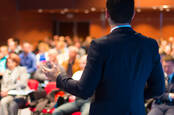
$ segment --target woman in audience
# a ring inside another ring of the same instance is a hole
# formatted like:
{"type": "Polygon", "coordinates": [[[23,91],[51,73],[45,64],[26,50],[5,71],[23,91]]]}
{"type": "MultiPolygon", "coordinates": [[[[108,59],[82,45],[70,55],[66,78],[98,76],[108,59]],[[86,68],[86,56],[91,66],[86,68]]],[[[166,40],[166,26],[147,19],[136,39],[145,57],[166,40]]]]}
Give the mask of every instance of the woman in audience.
{"type": "Polygon", "coordinates": [[[15,97],[16,96],[12,96],[8,95],[8,93],[10,90],[17,89],[27,89],[27,80],[29,76],[27,73],[27,72],[26,68],[22,67],[19,66],[20,62],[20,59],[18,55],[12,53],[12,55],[11,53],[7,59],[7,61],[6,66],[7,64],[7,69],[4,74],[3,77],[1,87],[2,87],[1,91],[0,95],[1,93],[1,99],[2,97],[1,101],[0,110],[0,115],[10,115],[10,113],[8,113],[8,105],[15,97]]]}

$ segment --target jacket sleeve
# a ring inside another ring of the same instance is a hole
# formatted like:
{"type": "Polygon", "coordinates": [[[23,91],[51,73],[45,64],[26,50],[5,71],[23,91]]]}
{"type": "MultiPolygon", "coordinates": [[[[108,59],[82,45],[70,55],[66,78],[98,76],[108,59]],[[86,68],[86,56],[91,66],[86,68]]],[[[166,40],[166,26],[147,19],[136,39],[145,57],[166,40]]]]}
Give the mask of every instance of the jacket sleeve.
{"type": "Polygon", "coordinates": [[[145,88],[145,99],[147,99],[155,97],[162,95],[165,90],[165,85],[164,74],[160,60],[159,49],[157,42],[154,39],[153,43],[154,41],[153,46],[154,49],[153,54],[153,64],[152,71],[150,75],[148,80],[147,81],[147,88],[145,88]]]}
{"type": "Polygon", "coordinates": [[[37,67],[36,62],[36,58],[34,54],[32,57],[32,67],[28,69],[27,68],[27,72],[31,74],[32,73],[36,71],[37,67]]]}
{"type": "Polygon", "coordinates": [[[100,48],[98,44],[94,41],[93,40],[89,49],[88,55],[87,62],[85,69],[80,80],[78,81],[76,81],[71,78],[70,78],[65,74],[60,74],[57,78],[57,87],[60,88],[61,88],[70,93],[76,96],[86,99],[92,96],[100,81],[102,76],[102,70],[104,62],[104,54],[102,52],[102,48],[100,48]]]}

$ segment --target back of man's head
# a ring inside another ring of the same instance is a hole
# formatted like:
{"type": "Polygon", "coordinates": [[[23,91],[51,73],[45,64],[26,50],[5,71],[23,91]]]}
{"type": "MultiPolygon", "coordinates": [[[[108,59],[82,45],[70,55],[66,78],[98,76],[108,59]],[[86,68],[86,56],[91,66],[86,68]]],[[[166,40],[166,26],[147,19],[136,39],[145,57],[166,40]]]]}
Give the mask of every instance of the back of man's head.
{"type": "Polygon", "coordinates": [[[112,21],[115,23],[131,23],[133,15],[134,15],[134,0],[107,0],[107,4],[106,4],[108,12],[112,21]]]}

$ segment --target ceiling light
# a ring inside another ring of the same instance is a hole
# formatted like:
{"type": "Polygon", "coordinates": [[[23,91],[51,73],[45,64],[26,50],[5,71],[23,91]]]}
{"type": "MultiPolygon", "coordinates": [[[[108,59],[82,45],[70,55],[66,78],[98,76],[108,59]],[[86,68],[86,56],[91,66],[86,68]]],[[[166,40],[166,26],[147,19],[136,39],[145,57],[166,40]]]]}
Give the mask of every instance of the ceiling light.
{"type": "Polygon", "coordinates": [[[170,8],[168,7],[170,6],[166,5],[161,6],[165,9],[170,8]]]}
{"type": "Polygon", "coordinates": [[[166,9],[167,12],[170,12],[170,9],[166,9]]]}
{"type": "Polygon", "coordinates": [[[96,8],[92,7],[91,10],[93,12],[97,11],[96,10],[96,8]]]}
{"type": "Polygon", "coordinates": [[[89,10],[87,9],[83,12],[86,14],[90,13],[89,12],[89,10]]]}
{"type": "Polygon", "coordinates": [[[156,10],[158,8],[155,6],[153,6],[152,9],[156,10]]]}
{"type": "Polygon", "coordinates": [[[138,7],[137,12],[140,13],[141,11],[140,7],[139,9],[138,7]]]}
{"type": "Polygon", "coordinates": [[[69,10],[70,9],[66,8],[65,7],[64,12],[68,12],[69,10]]]}
{"type": "Polygon", "coordinates": [[[162,7],[161,6],[160,11],[163,11],[165,9],[162,7]]]}
{"type": "Polygon", "coordinates": [[[38,9],[38,13],[42,13],[43,11],[43,9],[38,9]]]}
{"type": "Polygon", "coordinates": [[[64,10],[61,10],[60,12],[61,14],[65,14],[64,10]]]}

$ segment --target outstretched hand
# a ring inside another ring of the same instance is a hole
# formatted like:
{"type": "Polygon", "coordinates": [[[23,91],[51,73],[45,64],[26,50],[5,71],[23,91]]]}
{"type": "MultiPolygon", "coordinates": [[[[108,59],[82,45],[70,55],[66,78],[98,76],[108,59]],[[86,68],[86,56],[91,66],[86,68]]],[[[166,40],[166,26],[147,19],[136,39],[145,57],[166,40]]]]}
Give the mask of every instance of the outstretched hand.
{"type": "Polygon", "coordinates": [[[57,78],[60,73],[60,70],[59,69],[55,64],[51,63],[51,68],[46,65],[43,66],[42,70],[44,74],[45,74],[48,79],[48,80],[55,81],[56,81],[57,78]]]}

